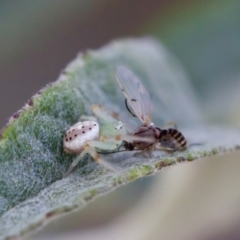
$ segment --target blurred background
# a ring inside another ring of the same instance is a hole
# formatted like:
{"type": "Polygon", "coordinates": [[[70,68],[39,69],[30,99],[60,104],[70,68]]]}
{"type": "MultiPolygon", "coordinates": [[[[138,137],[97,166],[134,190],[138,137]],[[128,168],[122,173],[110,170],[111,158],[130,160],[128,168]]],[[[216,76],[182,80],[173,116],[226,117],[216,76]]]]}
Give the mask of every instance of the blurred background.
{"type": "MultiPolygon", "coordinates": [[[[56,80],[62,69],[75,57],[78,52],[88,49],[96,49],[114,39],[126,37],[151,35],[163,42],[181,62],[189,76],[203,110],[203,113],[210,122],[214,123],[239,126],[240,116],[240,69],[240,0],[212,0],[208,1],[188,0],[91,0],[51,0],[47,1],[25,0],[0,0],[0,97],[0,129],[5,125],[9,117],[26,103],[31,96],[48,83],[56,80]]],[[[153,178],[146,178],[113,193],[96,203],[93,211],[89,208],[75,216],[71,216],[72,221],[64,221],[71,223],[66,228],[70,231],[80,229],[91,229],[102,224],[111,222],[117,216],[132,209],[154,182],[153,178]]],[[[225,225],[214,222],[215,232],[209,239],[219,239],[220,229],[215,226],[225,225]]],[[[233,231],[237,229],[233,223],[225,232],[226,236],[239,236],[233,231]]],[[[60,228],[53,226],[46,234],[52,232],[67,231],[59,224],[60,228]]],[[[212,199],[214,203],[226,193],[220,193],[212,199]]],[[[206,173],[206,167],[202,171],[205,177],[209,175],[214,176],[210,171],[206,173]]],[[[220,171],[216,178],[223,175],[220,171]]],[[[200,237],[194,239],[204,239],[200,233],[200,237]]],[[[213,215],[219,213],[218,208],[213,215]]],[[[170,168],[169,173],[175,171],[170,168]]],[[[206,220],[202,217],[201,223],[206,220]]],[[[209,193],[213,193],[211,188],[209,193]]],[[[235,221],[236,226],[239,221],[235,221]]]]}
{"type": "Polygon", "coordinates": [[[114,39],[132,36],[152,35],[161,40],[178,58],[185,68],[193,84],[207,116],[211,120],[220,122],[229,123],[229,115],[235,116],[230,120],[239,126],[239,116],[234,109],[239,108],[240,72],[239,68],[240,58],[240,0],[214,0],[208,1],[186,0],[123,0],[119,1],[107,0],[98,1],[94,0],[51,0],[47,2],[32,0],[13,1],[0,0],[0,47],[1,51],[0,58],[0,129],[4,126],[10,116],[23,106],[31,96],[48,83],[56,80],[61,70],[75,57],[78,52],[88,49],[96,49],[114,39]],[[221,108],[219,108],[219,101],[221,101],[221,108]]]}

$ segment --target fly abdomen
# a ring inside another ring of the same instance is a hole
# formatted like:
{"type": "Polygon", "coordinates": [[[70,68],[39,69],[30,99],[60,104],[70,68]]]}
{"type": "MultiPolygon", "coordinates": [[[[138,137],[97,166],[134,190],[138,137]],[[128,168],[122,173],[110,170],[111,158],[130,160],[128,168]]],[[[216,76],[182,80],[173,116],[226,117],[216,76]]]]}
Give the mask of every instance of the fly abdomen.
{"type": "Polygon", "coordinates": [[[161,130],[160,137],[159,135],[159,140],[162,146],[169,148],[173,150],[181,150],[186,148],[187,146],[187,142],[185,138],[182,133],[177,130],[178,129],[168,128],[170,129],[165,129],[161,130]]]}
{"type": "Polygon", "coordinates": [[[171,128],[169,128],[168,131],[168,133],[176,139],[181,138],[179,137],[183,136],[178,130],[171,128]]]}

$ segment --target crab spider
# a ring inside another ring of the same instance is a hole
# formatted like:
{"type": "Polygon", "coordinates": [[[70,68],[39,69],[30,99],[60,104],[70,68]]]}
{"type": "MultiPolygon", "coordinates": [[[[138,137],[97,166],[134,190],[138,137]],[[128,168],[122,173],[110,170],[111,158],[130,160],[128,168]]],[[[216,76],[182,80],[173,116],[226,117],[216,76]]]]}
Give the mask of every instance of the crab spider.
{"type": "MultiPolygon", "coordinates": [[[[118,113],[107,111],[103,106],[95,104],[90,107],[95,116],[103,122],[104,124],[100,127],[97,121],[92,117],[81,117],[89,120],[79,122],[70,127],[67,131],[64,137],[63,142],[63,147],[65,152],[71,154],[78,154],[77,158],[73,161],[64,177],[68,176],[83,157],[88,154],[97,162],[106,168],[115,172],[115,168],[109,163],[102,159],[96,150],[100,150],[115,151],[121,146],[123,141],[131,142],[140,140],[138,136],[130,136],[127,132],[122,122],[118,120],[118,113]]],[[[151,142],[154,140],[146,137],[145,141],[151,142]]]]}

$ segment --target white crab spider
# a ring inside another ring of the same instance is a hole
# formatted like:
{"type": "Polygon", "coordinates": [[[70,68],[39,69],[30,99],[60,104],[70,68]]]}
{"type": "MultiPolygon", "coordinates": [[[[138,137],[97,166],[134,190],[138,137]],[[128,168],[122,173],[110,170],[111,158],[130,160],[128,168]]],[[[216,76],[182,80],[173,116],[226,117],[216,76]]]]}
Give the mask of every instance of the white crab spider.
{"type": "MultiPolygon", "coordinates": [[[[121,145],[123,140],[125,141],[132,142],[135,140],[139,140],[139,137],[132,136],[128,135],[123,123],[117,119],[117,113],[107,111],[106,109],[99,105],[96,104],[91,106],[92,112],[104,123],[100,128],[97,121],[93,121],[93,117],[90,117],[91,120],[78,122],[72,126],[67,130],[63,140],[63,146],[66,153],[74,154],[78,154],[78,157],[73,161],[64,177],[67,177],[79,162],[86,154],[90,154],[93,159],[108,169],[115,171],[115,169],[113,166],[102,159],[97,152],[96,149],[102,150],[115,151],[121,145]]],[[[145,141],[153,141],[148,139],[145,141]]]]}

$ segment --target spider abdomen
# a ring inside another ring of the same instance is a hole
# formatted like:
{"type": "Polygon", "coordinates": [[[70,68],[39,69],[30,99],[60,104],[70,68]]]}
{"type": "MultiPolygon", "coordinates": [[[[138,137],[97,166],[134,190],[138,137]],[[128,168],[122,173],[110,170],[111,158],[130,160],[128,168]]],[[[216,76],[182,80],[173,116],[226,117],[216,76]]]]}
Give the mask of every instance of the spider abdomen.
{"type": "Polygon", "coordinates": [[[97,122],[93,121],[82,121],[84,122],[79,122],[74,125],[68,129],[64,137],[63,142],[64,151],[68,153],[77,154],[79,154],[83,149],[87,141],[95,140],[98,139],[99,135],[99,125],[97,122]]]}

